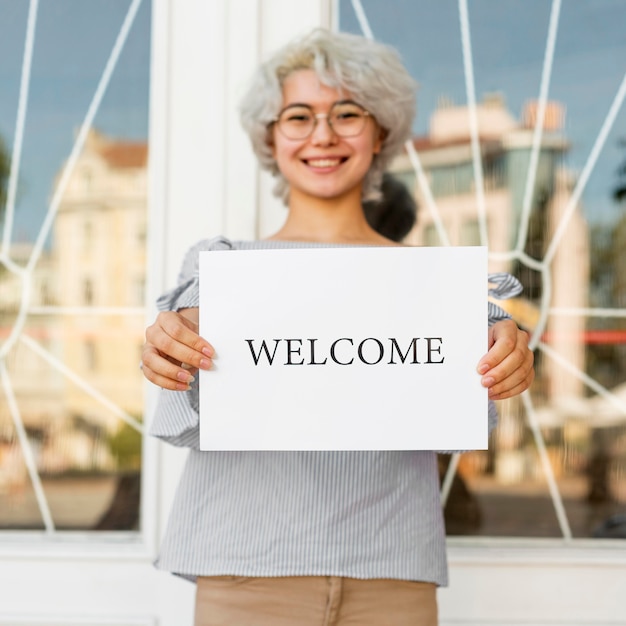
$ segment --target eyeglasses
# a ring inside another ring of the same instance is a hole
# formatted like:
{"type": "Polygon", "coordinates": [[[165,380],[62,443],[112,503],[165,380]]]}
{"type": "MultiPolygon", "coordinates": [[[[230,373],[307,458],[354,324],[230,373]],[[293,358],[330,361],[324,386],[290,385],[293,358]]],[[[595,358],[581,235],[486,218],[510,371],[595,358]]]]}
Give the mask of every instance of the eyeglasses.
{"type": "Polygon", "coordinates": [[[343,101],[334,103],[328,113],[314,113],[312,108],[307,105],[297,104],[290,105],[283,109],[272,122],[276,124],[279,130],[286,138],[294,140],[302,140],[307,138],[312,134],[320,119],[325,118],[332,131],[339,137],[353,137],[358,135],[364,130],[367,117],[372,115],[359,105],[350,101],[343,101]]]}

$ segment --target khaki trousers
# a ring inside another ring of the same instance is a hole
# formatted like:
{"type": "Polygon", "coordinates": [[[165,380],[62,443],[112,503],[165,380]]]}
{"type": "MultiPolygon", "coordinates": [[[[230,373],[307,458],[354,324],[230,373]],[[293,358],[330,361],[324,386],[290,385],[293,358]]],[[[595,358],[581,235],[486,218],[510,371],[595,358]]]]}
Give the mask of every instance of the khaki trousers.
{"type": "Polygon", "coordinates": [[[429,583],[385,579],[363,580],[349,578],[316,576],[304,577],[250,578],[230,576],[198,577],[197,585],[195,626],[437,626],[436,585],[429,583]]]}

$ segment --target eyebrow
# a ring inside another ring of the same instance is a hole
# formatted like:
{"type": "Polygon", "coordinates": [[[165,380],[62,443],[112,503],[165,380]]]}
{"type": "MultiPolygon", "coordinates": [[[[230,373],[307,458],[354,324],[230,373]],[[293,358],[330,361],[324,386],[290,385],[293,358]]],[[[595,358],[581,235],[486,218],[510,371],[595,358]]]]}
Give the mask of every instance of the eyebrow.
{"type": "MultiPolygon", "coordinates": [[[[331,104],[331,108],[336,105],[345,104],[353,104],[362,108],[364,106],[351,99],[343,99],[334,102],[331,104]]],[[[289,104],[285,106],[282,110],[286,110],[287,108],[296,107],[303,107],[313,109],[312,105],[308,103],[295,102],[289,104]]]]}

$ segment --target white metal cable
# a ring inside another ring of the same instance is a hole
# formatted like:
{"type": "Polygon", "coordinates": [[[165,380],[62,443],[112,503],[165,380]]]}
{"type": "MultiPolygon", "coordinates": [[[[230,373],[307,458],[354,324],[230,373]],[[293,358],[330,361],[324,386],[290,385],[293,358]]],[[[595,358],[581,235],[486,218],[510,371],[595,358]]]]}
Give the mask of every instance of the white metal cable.
{"type": "Polygon", "coordinates": [[[352,6],[364,36],[370,39],[373,39],[373,33],[371,29],[370,25],[360,0],[352,0],[352,6]]]}
{"type": "Polygon", "coordinates": [[[612,318],[626,318],[626,309],[589,308],[580,308],[554,307],[549,309],[549,315],[554,316],[583,317],[612,318]]]}
{"type": "Polygon", "coordinates": [[[46,530],[54,533],[54,525],[41,483],[33,453],[19,411],[5,363],[5,357],[19,338],[53,366],[71,379],[78,386],[138,431],[143,432],[143,426],[88,385],[35,342],[22,335],[28,310],[32,275],[57,212],[64,191],[105,92],[140,4],[142,0],[134,0],[129,8],[75,143],[27,264],[26,268],[18,268],[9,258],[17,184],[26,116],[38,2],[31,0],[29,10],[14,143],[8,184],[7,207],[0,258],[22,281],[21,301],[17,317],[9,336],[3,343],[0,352],[0,374],[19,442],[46,530]]]}
{"type": "Polygon", "coordinates": [[[468,11],[467,6],[467,0],[459,0],[459,14],[461,33],[462,50],[469,120],[471,144],[477,205],[479,228],[481,245],[488,246],[488,237],[482,161],[479,136],[474,74],[468,11]]]}
{"type": "Polygon", "coordinates": [[[529,256],[528,254],[522,251],[515,250],[511,250],[506,252],[489,252],[488,257],[491,260],[504,260],[508,261],[515,260],[520,260],[528,267],[540,271],[542,270],[544,266],[542,262],[529,256]]]}
{"type": "Polygon", "coordinates": [[[86,114],[67,162],[64,168],[59,182],[56,188],[48,210],[27,265],[27,270],[32,271],[40,256],[72,173],[77,161],[111,78],[141,2],[141,0],[133,0],[123,22],[97,87],[86,114]]]}
{"type": "Polygon", "coordinates": [[[70,369],[60,360],[51,354],[30,337],[22,334],[19,340],[49,363],[53,368],[57,370],[65,376],[92,398],[104,406],[114,415],[121,419],[137,431],[143,433],[143,425],[107,398],[96,389],[83,380],[80,376],[70,369]]]}
{"type": "Polygon", "coordinates": [[[445,508],[453,482],[453,480],[457,470],[460,458],[460,453],[454,453],[451,457],[440,491],[440,497],[442,508],[445,508]]]}
{"type": "Polygon", "coordinates": [[[550,263],[562,238],[579,201],[583,191],[594,168],[600,153],[626,96],[626,72],[621,83],[585,165],[565,209],[562,217],[544,256],[544,262],[548,264],[550,263]]]}
{"type": "Polygon", "coordinates": [[[145,317],[145,309],[141,307],[97,307],[75,306],[33,306],[28,309],[28,315],[63,315],[67,316],[71,315],[90,316],[132,316],[145,317]]]}
{"type": "Polygon", "coordinates": [[[140,4],[142,0],[134,0],[128,11],[116,40],[102,76],[88,110],[59,183],[56,190],[25,269],[24,280],[21,305],[9,338],[3,345],[0,356],[6,355],[21,333],[26,321],[28,305],[30,297],[30,278],[43,249],[44,244],[57,212],[66,187],[79,156],[112,74],[140,4]]]}
{"type": "Polygon", "coordinates": [[[412,166],[416,174],[417,181],[422,194],[424,198],[432,220],[438,234],[440,241],[443,246],[450,246],[450,241],[446,231],[437,205],[435,201],[429,184],[420,161],[419,157],[411,140],[405,142],[405,148],[412,166]]]}
{"type": "Polygon", "coordinates": [[[0,376],[17,436],[22,452],[24,460],[33,488],[38,506],[47,532],[52,533],[55,529],[54,524],[49,507],[38,472],[35,459],[20,415],[18,406],[14,396],[10,379],[4,360],[0,360],[0,376]]]}
{"type": "Polygon", "coordinates": [[[591,389],[608,402],[621,413],[626,417],[626,403],[617,396],[608,390],[588,375],[587,373],[580,370],[565,359],[557,352],[544,343],[539,343],[538,348],[550,358],[560,365],[564,369],[582,381],[591,389]]]}
{"type": "Polygon", "coordinates": [[[549,87],[553,62],[555,45],[560,13],[561,0],[553,0],[552,5],[541,80],[539,98],[531,152],[524,193],[516,249],[522,251],[526,244],[534,191],[544,124],[549,87]]]}
{"type": "Polygon", "coordinates": [[[568,519],[550,461],[542,434],[539,428],[529,391],[522,392],[522,401],[525,407],[529,426],[533,435],[544,473],[559,525],[564,538],[571,541],[572,537],[571,528],[568,519]]]}
{"type": "Polygon", "coordinates": [[[31,289],[31,281],[32,273],[23,270],[15,273],[21,278],[21,291],[20,304],[18,314],[9,334],[9,335],[0,347],[0,361],[4,360],[17,341],[23,329],[25,323],[27,306],[31,289]]]}
{"type": "Polygon", "coordinates": [[[549,310],[553,292],[552,285],[552,277],[548,267],[544,265],[541,270],[542,278],[541,284],[542,286],[541,301],[539,309],[539,318],[532,332],[529,344],[529,349],[534,351],[539,343],[546,327],[549,315],[549,310]]]}
{"type": "MultiPolygon", "coordinates": [[[[441,243],[442,245],[446,246],[450,245],[450,241],[442,221],[440,213],[435,201],[427,179],[424,172],[420,159],[414,146],[412,140],[408,140],[404,145],[406,151],[415,173],[419,188],[426,202],[427,207],[441,243]]],[[[373,39],[373,33],[366,14],[360,0],[352,0],[352,6],[354,10],[362,32],[368,39],[373,39]]]]}
{"type": "Polygon", "coordinates": [[[0,250],[3,256],[8,256],[12,233],[21,158],[22,147],[28,101],[34,42],[35,29],[38,10],[38,0],[31,0],[29,6],[23,61],[22,66],[15,132],[7,190],[7,196],[2,243],[0,250]]]}

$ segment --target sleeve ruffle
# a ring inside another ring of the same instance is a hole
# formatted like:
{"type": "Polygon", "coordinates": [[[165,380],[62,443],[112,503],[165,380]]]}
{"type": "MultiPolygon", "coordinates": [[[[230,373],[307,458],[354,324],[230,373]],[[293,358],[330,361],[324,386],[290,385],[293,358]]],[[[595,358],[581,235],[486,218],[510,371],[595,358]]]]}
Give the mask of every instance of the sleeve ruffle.
{"type": "Polygon", "coordinates": [[[231,241],[221,236],[208,240],[202,240],[192,247],[185,256],[178,278],[177,285],[159,297],[156,304],[159,311],[176,311],[186,308],[199,307],[199,252],[204,251],[229,250],[234,249],[231,241]]]}
{"type": "MultiPolygon", "coordinates": [[[[490,286],[488,292],[490,297],[500,300],[507,299],[519,295],[522,291],[522,286],[518,279],[507,273],[496,273],[488,275],[490,286]]],[[[510,319],[511,316],[500,307],[492,301],[488,301],[488,322],[490,326],[501,320],[510,319]]]]}
{"type": "MultiPolygon", "coordinates": [[[[150,434],[177,446],[199,448],[199,396],[198,377],[188,392],[162,390],[150,429],[150,434]]],[[[185,256],[178,278],[178,285],[157,299],[157,306],[160,311],[175,311],[199,306],[199,252],[204,251],[227,250],[233,249],[232,241],[220,236],[209,240],[200,241],[189,250],[185,256]]]]}

